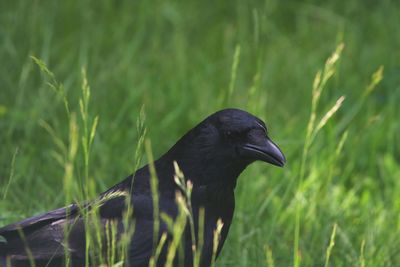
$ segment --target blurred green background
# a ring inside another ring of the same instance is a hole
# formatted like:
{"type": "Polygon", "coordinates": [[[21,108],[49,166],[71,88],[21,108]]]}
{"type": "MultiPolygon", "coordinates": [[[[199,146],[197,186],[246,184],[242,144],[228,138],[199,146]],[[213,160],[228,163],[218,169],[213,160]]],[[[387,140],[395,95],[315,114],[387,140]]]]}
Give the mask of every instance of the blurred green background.
{"type": "MultiPolygon", "coordinates": [[[[43,125],[45,121],[53,129],[56,136],[68,144],[69,120],[64,107],[63,98],[48,85],[53,79],[41,71],[31,56],[41,59],[54,74],[58,83],[63,85],[71,110],[79,118],[79,99],[82,94],[82,68],[86,69],[91,95],[89,107],[90,121],[98,114],[99,122],[91,153],[89,174],[96,192],[101,192],[134,171],[135,153],[138,137],[136,122],[143,104],[146,115],[147,137],[151,139],[154,155],[159,156],[175,143],[177,139],[206,116],[224,107],[235,107],[248,110],[266,121],[272,137],[286,154],[288,165],[282,169],[255,163],[241,175],[236,193],[237,204],[234,222],[217,266],[296,266],[296,259],[303,266],[399,266],[400,262],[400,104],[400,5],[398,1],[285,1],[128,1],[116,0],[46,1],[2,0],[0,8],[0,226],[66,204],[63,187],[64,167],[53,158],[58,146],[43,125]],[[315,138],[303,165],[304,175],[299,171],[311,107],[312,86],[315,74],[324,66],[326,60],[340,43],[344,43],[344,49],[336,67],[336,72],[325,88],[317,109],[317,122],[341,95],[347,97],[342,106],[315,138]],[[381,65],[384,69],[382,81],[370,91],[366,91],[372,76],[381,65]],[[344,148],[337,150],[341,139],[344,148]]],[[[75,182],[81,181],[84,166],[80,155],[75,162],[75,182]]],[[[78,119],[81,132],[83,123],[78,119]]]]}

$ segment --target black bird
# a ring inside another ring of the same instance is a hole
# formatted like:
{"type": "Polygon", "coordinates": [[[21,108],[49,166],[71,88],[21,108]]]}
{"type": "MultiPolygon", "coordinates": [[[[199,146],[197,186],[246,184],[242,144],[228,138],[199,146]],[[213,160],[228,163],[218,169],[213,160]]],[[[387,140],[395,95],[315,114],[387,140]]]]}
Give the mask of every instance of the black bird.
{"type": "MultiPolygon", "coordinates": [[[[158,180],[159,202],[159,210],[175,219],[179,211],[175,199],[176,192],[181,190],[174,179],[174,160],[178,164],[186,179],[191,181],[193,186],[191,202],[196,234],[199,226],[198,222],[200,206],[204,208],[204,244],[201,253],[200,267],[210,266],[213,255],[213,241],[218,219],[222,219],[223,225],[216,253],[218,255],[227,237],[235,206],[234,191],[238,176],[251,163],[258,160],[282,167],[285,163],[285,157],[277,146],[269,139],[267,129],[263,121],[244,111],[237,109],[226,109],[214,113],[188,132],[167,152],[154,162],[158,180]]],[[[6,266],[6,262],[12,266],[29,266],[34,262],[36,266],[65,266],[66,254],[68,254],[69,264],[75,267],[85,266],[85,262],[90,266],[99,266],[93,259],[95,255],[86,256],[85,232],[97,229],[82,215],[84,210],[90,210],[96,201],[92,201],[82,205],[74,204],[0,228],[0,234],[7,242],[0,242],[0,267],[6,266]]],[[[149,165],[146,165],[124,180],[100,195],[97,202],[101,202],[99,209],[101,232],[105,236],[110,222],[114,222],[117,239],[121,238],[122,232],[127,228],[123,221],[123,215],[128,202],[122,192],[129,196],[133,209],[133,214],[130,221],[134,224],[134,231],[130,238],[125,265],[142,267],[149,265],[149,261],[155,250],[153,246],[154,238],[153,200],[151,190],[149,165]]],[[[182,248],[173,262],[173,266],[193,267],[193,257],[190,224],[186,224],[182,239],[182,248]]],[[[155,266],[164,266],[171,240],[171,234],[164,219],[160,219],[159,229],[156,241],[166,232],[167,238],[155,266]]],[[[105,242],[103,250],[109,243],[105,242]]]]}

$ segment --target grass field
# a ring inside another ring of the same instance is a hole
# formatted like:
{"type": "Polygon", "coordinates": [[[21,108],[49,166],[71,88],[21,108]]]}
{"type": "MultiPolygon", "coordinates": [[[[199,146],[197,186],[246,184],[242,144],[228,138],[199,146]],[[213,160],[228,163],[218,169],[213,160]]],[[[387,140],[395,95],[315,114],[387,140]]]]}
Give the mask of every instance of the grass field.
{"type": "Polygon", "coordinates": [[[137,119],[143,106],[146,115],[145,124],[155,157],[161,155],[183,134],[206,116],[224,107],[237,107],[250,111],[266,121],[272,137],[281,147],[288,159],[284,170],[260,163],[253,164],[241,175],[236,192],[236,214],[227,242],[216,266],[400,266],[400,4],[396,1],[277,1],[130,1],[31,1],[0,1],[0,226],[60,206],[81,197],[79,188],[98,194],[135,170],[135,152],[138,141],[137,119]],[[70,120],[75,117],[79,136],[87,136],[97,115],[98,125],[88,158],[79,139],[76,157],[71,157],[70,120]],[[82,98],[84,76],[90,86],[91,94],[82,116],[78,100],[82,98]],[[43,61],[54,76],[39,67],[43,61]],[[318,71],[322,71],[321,82],[314,82],[318,71]],[[326,61],[336,51],[337,62],[326,61]],[[65,112],[66,101],[70,113],[65,112]]]}

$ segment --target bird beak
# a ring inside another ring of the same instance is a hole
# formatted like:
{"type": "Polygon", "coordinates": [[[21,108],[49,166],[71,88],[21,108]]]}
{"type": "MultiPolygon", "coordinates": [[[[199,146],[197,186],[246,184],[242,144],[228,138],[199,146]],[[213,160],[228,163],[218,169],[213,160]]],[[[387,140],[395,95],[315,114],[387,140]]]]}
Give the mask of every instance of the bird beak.
{"type": "Polygon", "coordinates": [[[283,167],[286,162],[285,157],[277,145],[275,144],[267,137],[262,140],[258,141],[257,144],[251,144],[249,143],[242,146],[242,154],[245,156],[255,160],[259,160],[281,167],[283,167]]]}

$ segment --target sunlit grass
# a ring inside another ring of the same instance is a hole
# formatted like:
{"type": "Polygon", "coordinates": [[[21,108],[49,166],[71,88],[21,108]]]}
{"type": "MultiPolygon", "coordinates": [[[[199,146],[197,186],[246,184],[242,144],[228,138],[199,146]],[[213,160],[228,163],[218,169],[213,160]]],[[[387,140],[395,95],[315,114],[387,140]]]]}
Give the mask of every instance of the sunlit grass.
{"type": "MultiPolygon", "coordinates": [[[[284,170],[256,163],[243,172],[237,184],[235,217],[227,240],[215,266],[397,266],[399,262],[400,167],[399,162],[400,111],[399,50],[400,7],[394,1],[382,1],[369,6],[362,1],[290,2],[271,1],[207,2],[128,2],[99,0],[68,3],[9,1],[0,4],[0,59],[0,144],[0,226],[73,202],[83,203],[121,180],[149,160],[143,147],[146,139],[150,140],[155,159],[169,148],[187,130],[218,108],[232,106],[251,111],[265,120],[271,135],[285,153],[288,162],[284,170]],[[344,47],[331,70],[324,72],[324,62],[341,42],[344,47]]],[[[127,230],[122,247],[115,247],[114,225],[110,221],[104,241],[112,247],[103,263],[120,262],[134,227],[127,230]]],[[[87,248],[100,246],[102,239],[94,234],[87,248]]],[[[178,251],[179,229],[171,227],[178,237],[170,246],[178,251]]],[[[132,210],[127,209],[123,225],[128,225],[132,210]]]]}

